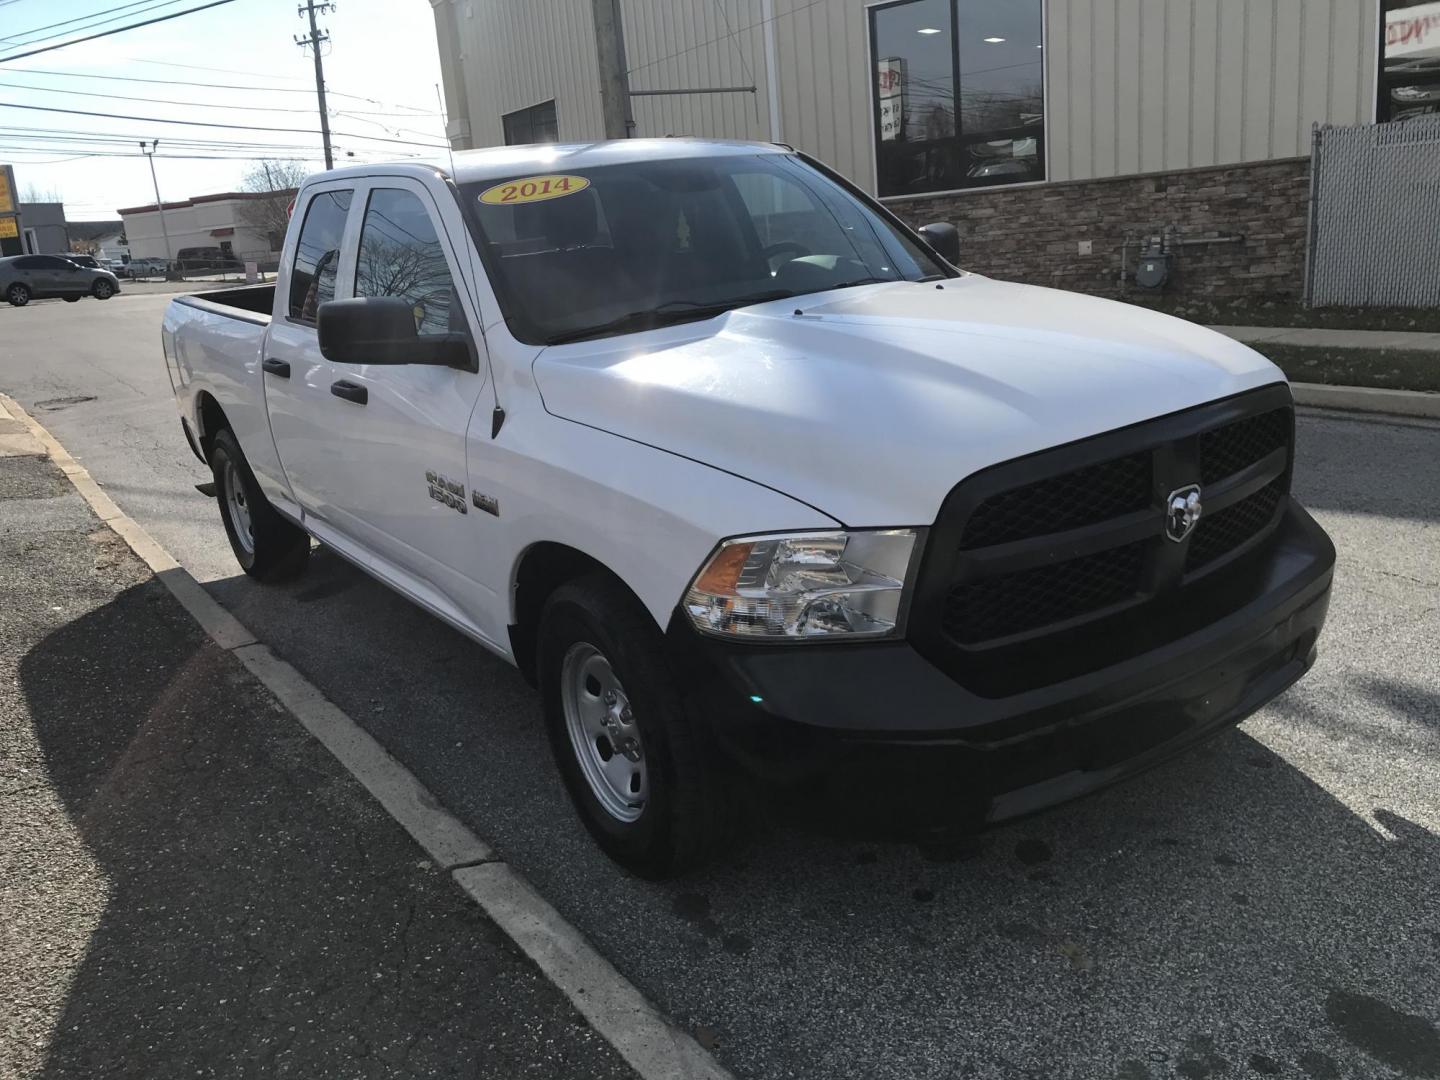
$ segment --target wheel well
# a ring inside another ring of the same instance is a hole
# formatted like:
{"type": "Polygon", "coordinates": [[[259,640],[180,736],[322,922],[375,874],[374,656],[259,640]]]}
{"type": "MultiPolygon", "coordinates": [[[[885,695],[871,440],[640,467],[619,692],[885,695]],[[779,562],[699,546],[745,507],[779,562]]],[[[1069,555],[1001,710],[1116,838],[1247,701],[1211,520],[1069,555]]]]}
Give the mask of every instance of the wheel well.
{"type": "Polygon", "coordinates": [[[537,676],[535,664],[540,617],[549,596],[557,589],[568,582],[597,572],[605,574],[633,593],[616,574],[597,560],[574,548],[556,542],[540,542],[527,549],[522,558],[515,580],[515,622],[509,629],[512,652],[519,669],[531,686],[536,685],[537,676]]]}
{"type": "Polygon", "coordinates": [[[200,428],[198,435],[201,447],[208,458],[211,443],[216,432],[228,426],[228,421],[221,407],[215,399],[207,393],[202,392],[198,399],[197,415],[200,428]]]}

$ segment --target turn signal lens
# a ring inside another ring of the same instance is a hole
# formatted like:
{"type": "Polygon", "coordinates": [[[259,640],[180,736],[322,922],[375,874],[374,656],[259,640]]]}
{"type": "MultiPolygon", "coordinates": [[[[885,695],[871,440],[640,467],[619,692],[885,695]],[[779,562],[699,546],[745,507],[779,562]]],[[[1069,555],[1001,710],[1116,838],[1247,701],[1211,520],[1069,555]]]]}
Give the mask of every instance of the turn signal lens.
{"type": "Polygon", "coordinates": [[[682,604],[695,627],[708,634],[751,639],[796,639],[886,637],[902,632],[906,581],[919,548],[917,529],[811,533],[740,538],[722,543],[688,588],[682,604]]]}

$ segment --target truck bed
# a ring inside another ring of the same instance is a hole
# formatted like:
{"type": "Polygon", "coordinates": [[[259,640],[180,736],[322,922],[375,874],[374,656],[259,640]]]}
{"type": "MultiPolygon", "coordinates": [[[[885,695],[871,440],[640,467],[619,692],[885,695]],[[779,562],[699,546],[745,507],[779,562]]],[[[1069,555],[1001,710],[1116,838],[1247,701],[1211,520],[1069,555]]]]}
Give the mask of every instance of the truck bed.
{"type": "Polygon", "coordinates": [[[275,284],[266,284],[223,289],[178,296],[176,302],[192,306],[218,314],[266,324],[270,321],[274,300],[275,284]]]}

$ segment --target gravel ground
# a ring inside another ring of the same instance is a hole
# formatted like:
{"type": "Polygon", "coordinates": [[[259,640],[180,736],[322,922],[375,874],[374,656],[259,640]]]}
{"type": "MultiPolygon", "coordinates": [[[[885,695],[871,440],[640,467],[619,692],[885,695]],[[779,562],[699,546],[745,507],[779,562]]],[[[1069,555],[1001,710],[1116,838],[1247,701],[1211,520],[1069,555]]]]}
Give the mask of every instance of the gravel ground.
{"type": "Polygon", "coordinates": [[[502,1078],[617,1077],[632,1075],[617,1056],[366,794],[230,656],[213,646],[115,535],[99,523],[57,469],[41,457],[0,457],[0,1079],[207,1076],[384,1077],[454,1075],[502,1078]]]}
{"type": "Polygon", "coordinates": [[[1336,590],[1317,668],[1299,685],[1238,729],[1135,782],[960,846],[866,840],[803,816],[768,812],[735,857],[700,876],[661,886],[628,879],[597,854],[564,800],[543,742],[535,697],[514,672],[322,550],[305,578],[284,588],[259,588],[237,575],[213,506],[191,488],[206,475],[181,442],[154,336],[162,302],[141,297],[122,315],[135,340],[97,351],[94,340],[115,341],[122,309],[71,320],[0,315],[13,350],[0,360],[0,386],[21,397],[136,517],[250,627],[362,723],[593,939],[618,967],[746,1078],[950,1077],[1154,1080],[1269,1076],[1335,1078],[1440,1077],[1440,514],[1439,427],[1311,415],[1301,417],[1297,491],[1335,538],[1340,554],[1336,590]]]}

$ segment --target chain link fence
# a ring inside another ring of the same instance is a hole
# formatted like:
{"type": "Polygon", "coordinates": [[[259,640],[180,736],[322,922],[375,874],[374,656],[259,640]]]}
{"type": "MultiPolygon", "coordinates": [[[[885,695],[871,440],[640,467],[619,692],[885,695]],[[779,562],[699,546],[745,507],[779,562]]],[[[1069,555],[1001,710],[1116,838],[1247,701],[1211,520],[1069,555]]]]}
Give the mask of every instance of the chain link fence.
{"type": "Polygon", "coordinates": [[[1420,116],[1397,122],[1340,127],[1322,126],[1315,129],[1312,158],[1310,229],[1305,299],[1309,306],[1402,307],[1440,306],[1440,116],[1420,116]]]}

